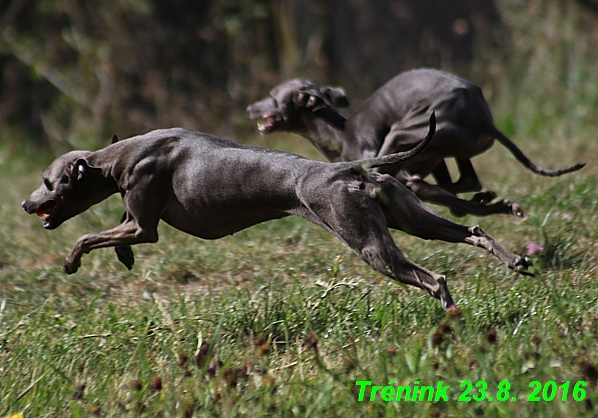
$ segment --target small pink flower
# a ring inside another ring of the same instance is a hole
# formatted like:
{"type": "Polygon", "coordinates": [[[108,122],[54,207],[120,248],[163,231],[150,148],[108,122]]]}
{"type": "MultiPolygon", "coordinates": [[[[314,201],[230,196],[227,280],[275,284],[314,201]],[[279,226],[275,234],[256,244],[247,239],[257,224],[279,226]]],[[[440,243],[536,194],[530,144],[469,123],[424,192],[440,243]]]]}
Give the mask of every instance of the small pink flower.
{"type": "Polygon", "coordinates": [[[528,256],[532,256],[537,254],[543,251],[545,249],[540,245],[536,243],[532,242],[527,245],[527,254],[528,256]]]}
{"type": "Polygon", "coordinates": [[[562,219],[568,221],[572,219],[572,217],[569,213],[565,213],[562,215],[562,219]]]}

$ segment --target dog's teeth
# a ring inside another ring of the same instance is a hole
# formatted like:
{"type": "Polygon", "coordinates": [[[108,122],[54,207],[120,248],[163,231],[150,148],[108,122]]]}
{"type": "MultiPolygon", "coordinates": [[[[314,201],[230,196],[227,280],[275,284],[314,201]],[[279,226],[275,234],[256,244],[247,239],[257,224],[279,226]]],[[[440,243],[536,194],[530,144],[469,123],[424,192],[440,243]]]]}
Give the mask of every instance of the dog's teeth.
{"type": "Polygon", "coordinates": [[[272,115],[265,115],[258,121],[257,126],[259,131],[265,131],[269,129],[274,125],[276,121],[276,117],[272,115]]]}

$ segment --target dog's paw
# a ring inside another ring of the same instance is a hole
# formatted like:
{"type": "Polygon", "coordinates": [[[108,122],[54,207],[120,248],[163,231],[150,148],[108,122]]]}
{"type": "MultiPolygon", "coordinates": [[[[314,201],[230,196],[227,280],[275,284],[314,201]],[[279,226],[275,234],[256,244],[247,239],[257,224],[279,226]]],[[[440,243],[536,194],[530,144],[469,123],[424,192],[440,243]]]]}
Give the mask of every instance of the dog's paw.
{"type": "Polygon", "coordinates": [[[521,218],[525,217],[524,211],[523,210],[520,205],[515,202],[511,201],[507,199],[504,199],[504,203],[507,207],[510,213],[516,216],[521,218]]]}
{"type": "Polygon", "coordinates": [[[126,266],[128,270],[132,270],[134,263],[134,254],[130,246],[115,246],[114,249],[117,255],[118,260],[126,266]]]}
{"type": "Polygon", "coordinates": [[[63,269],[66,274],[72,274],[76,272],[80,266],[81,265],[80,260],[81,259],[74,260],[70,260],[70,256],[64,263],[63,265],[63,269]]]}
{"type": "Polygon", "coordinates": [[[452,298],[452,297],[448,288],[447,281],[445,276],[441,276],[441,277],[437,279],[438,287],[434,295],[440,302],[443,309],[448,312],[449,311],[458,309],[452,298]]]}
{"type": "Polygon", "coordinates": [[[535,274],[531,271],[533,267],[533,263],[531,259],[529,257],[525,256],[517,256],[516,260],[515,261],[514,270],[520,274],[533,277],[535,274]]]}

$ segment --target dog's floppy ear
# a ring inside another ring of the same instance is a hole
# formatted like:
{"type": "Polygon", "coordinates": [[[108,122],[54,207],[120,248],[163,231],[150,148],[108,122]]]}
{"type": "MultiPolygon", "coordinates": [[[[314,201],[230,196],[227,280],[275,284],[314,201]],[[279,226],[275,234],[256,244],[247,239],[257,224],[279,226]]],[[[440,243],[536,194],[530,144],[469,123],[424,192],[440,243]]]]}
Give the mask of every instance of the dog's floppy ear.
{"type": "Polygon", "coordinates": [[[340,108],[344,108],[349,107],[349,102],[344,89],[340,87],[325,86],[327,87],[320,88],[322,92],[335,107],[340,108]]]}
{"type": "MultiPolygon", "coordinates": [[[[296,92],[295,101],[296,105],[311,110],[315,116],[323,120],[328,124],[338,129],[343,129],[345,119],[343,115],[341,115],[336,106],[328,96],[324,94],[320,88],[316,86],[301,89],[296,92]]],[[[343,96],[347,105],[349,104],[344,95],[344,90],[339,88],[333,93],[340,104],[343,104],[342,98],[343,96]]]]}
{"type": "Polygon", "coordinates": [[[349,102],[343,89],[339,87],[332,87],[330,86],[321,88],[317,87],[308,87],[300,89],[296,93],[296,102],[301,105],[310,108],[314,111],[318,111],[326,107],[345,108],[349,106],[349,102]]]}
{"type": "Polygon", "coordinates": [[[294,99],[295,103],[300,106],[310,109],[315,112],[327,107],[328,107],[329,100],[322,93],[319,88],[315,87],[306,87],[300,89],[295,92],[294,99]]]}
{"type": "Polygon", "coordinates": [[[80,180],[87,177],[96,177],[100,176],[102,172],[100,168],[95,167],[89,163],[86,159],[80,158],[71,164],[69,172],[69,180],[80,180]]]}

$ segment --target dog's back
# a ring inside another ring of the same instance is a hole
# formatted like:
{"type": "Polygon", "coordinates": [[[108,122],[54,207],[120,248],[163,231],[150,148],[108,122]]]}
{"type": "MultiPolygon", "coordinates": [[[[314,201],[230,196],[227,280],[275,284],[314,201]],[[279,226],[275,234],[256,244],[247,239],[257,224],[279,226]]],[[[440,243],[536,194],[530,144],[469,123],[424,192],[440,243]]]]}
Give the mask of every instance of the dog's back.
{"type": "Polygon", "coordinates": [[[236,143],[232,141],[202,133],[178,128],[155,130],[147,134],[123,140],[90,154],[89,159],[92,164],[103,166],[116,181],[125,199],[127,194],[135,194],[137,202],[141,200],[155,206],[160,206],[163,220],[179,229],[202,238],[215,239],[263,221],[290,215],[285,211],[298,205],[296,190],[303,176],[312,171],[315,166],[326,165],[293,154],[236,143]],[[199,217],[204,222],[196,222],[199,217]]]}

